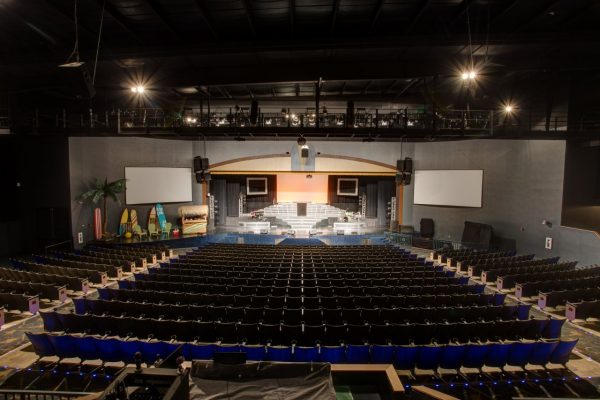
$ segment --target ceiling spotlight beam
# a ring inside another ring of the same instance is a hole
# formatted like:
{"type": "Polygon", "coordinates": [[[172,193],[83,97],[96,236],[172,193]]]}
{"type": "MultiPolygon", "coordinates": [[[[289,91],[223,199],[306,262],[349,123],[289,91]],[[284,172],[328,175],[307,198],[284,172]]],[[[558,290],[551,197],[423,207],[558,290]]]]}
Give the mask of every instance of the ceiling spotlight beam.
{"type": "Polygon", "coordinates": [[[176,39],[180,40],[181,37],[177,30],[175,23],[168,16],[163,6],[155,0],[145,0],[146,4],[150,7],[155,15],[158,16],[161,21],[167,28],[170,34],[176,39]]]}
{"type": "Polygon", "coordinates": [[[412,17],[412,21],[410,25],[408,27],[405,32],[410,33],[414,28],[430,4],[430,0],[421,0],[418,5],[414,15],[412,17]]]}
{"type": "Polygon", "coordinates": [[[195,2],[198,8],[200,18],[203,20],[204,24],[208,29],[215,40],[218,40],[218,35],[214,29],[214,25],[210,17],[210,15],[204,3],[204,0],[195,0],[195,2]]]}
{"type": "Polygon", "coordinates": [[[333,33],[335,29],[335,26],[338,13],[341,0],[334,0],[334,2],[332,12],[330,28],[330,32],[333,33]]]}
{"type": "Polygon", "coordinates": [[[384,4],[384,0],[378,0],[378,1],[375,7],[371,20],[369,32],[373,31],[378,19],[380,15],[384,4]]]}
{"type": "Polygon", "coordinates": [[[253,36],[257,35],[256,34],[254,19],[253,12],[250,4],[248,0],[241,0],[245,10],[250,30],[253,36]]]}

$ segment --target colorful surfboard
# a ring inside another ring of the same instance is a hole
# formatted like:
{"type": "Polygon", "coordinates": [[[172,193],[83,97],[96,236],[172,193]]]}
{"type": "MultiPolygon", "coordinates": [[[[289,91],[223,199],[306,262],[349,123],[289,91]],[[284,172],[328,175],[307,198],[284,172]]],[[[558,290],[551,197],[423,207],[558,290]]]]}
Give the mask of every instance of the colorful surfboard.
{"type": "Polygon", "coordinates": [[[157,216],[156,207],[152,207],[152,208],[150,211],[148,219],[148,226],[150,226],[150,224],[154,224],[156,227],[157,221],[157,216]]]}
{"type": "Polygon", "coordinates": [[[135,209],[132,209],[130,212],[131,230],[134,231],[136,225],[137,227],[138,223],[137,213],[135,209]]]}
{"type": "Polygon", "coordinates": [[[102,225],[101,209],[99,208],[95,208],[94,213],[94,236],[95,240],[99,240],[102,239],[103,228],[102,225]]]}
{"type": "Polygon", "coordinates": [[[118,232],[119,236],[123,236],[127,231],[127,227],[129,218],[129,213],[127,208],[125,208],[122,213],[118,232]]]}
{"type": "Polygon", "coordinates": [[[155,209],[156,207],[156,212],[160,229],[162,231],[166,230],[166,226],[167,222],[166,217],[163,206],[160,204],[156,204],[155,209]]]}

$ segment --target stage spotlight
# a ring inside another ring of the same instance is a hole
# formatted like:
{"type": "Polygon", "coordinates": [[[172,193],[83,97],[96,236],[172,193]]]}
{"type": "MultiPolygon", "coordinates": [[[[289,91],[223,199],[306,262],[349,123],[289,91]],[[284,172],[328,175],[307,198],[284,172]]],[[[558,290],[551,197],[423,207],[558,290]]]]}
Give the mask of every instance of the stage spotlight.
{"type": "Polygon", "coordinates": [[[512,113],[514,109],[512,105],[509,104],[504,107],[504,111],[508,114],[512,113]]]}
{"type": "Polygon", "coordinates": [[[136,85],[138,86],[131,87],[131,91],[134,93],[139,94],[143,94],[145,91],[145,87],[140,85],[136,85]]]}
{"type": "Polygon", "coordinates": [[[461,79],[464,81],[470,80],[474,80],[477,76],[477,73],[473,70],[469,70],[471,71],[466,71],[461,74],[461,79]]]}
{"type": "Polygon", "coordinates": [[[461,76],[462,80],[468,80],[469,78],[469,74],[467,72],[463,72],[461,76]]]}

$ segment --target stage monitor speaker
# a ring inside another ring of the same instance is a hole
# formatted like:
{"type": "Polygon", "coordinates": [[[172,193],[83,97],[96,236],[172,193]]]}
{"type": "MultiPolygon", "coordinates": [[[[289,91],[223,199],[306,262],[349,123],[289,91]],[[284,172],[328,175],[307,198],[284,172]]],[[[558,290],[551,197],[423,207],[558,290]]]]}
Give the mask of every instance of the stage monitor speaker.
{"type": "Polygon", "coordinates": [[[252,100],[251,104],[250,113],[250,121],[252,125],[256,125],[258,118],[258,101],[256,100],[252,100]]]}
{"type": "Polygon", "coordinates": [[[96,93],[92,82],[92,78],[84,62],[74,62],[65,64],[59,66],[58,71],[58,76],[60,81],[67,91],[67,94],[74,96],[76,98],[93,98],[96,93]]]}
{"type": "Polygon", "coordinates": [[[209,168],[209,162],[208,158],[198,157],[194,157],[193,162],[194,168],[194,172],[198,172],[208,170],[209,168]]]}

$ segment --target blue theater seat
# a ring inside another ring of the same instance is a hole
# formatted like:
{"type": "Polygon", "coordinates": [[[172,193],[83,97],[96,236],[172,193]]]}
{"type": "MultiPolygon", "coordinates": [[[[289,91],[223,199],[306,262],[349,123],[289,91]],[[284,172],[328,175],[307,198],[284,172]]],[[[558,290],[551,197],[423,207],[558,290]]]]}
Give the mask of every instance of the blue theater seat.
{"type": "Polygon", "coordinates": [[[191,360],[208,360],[212,359],[214,354],[216,345],[212,344],[195,344],[189,343],[191,344],[187,344],[184,353],[186,359],[191,360]]]}
{"type": "Polygon", "coordinates": [[[92,336],[77,337],[76,344],[78,355],[82,360],[97,360],[102,358],[102,354],[100,352],[96,343],[98,339],[92,336]]]}
{"type": "Polygon", "coordinates": [[[530,357],[533,351],[535,346],[535,342],[521,342],[517,341],[517,342],[512,343],[510,349],[507,361],[507,365],[520,367],[524,369],[527,364],[530,357]]]}
{"type": "Polygon", "coordinates": [[[427,345],[423,346],[420,346],[417,354],[416,363],[416,368],[424,370],[437,370],[442,354],[443,346],[433,345],[427,345]]]}
{"type": "Polygon", "coordinates": [[[476,368],[480,370],[485,364],[488,353],[490,349],[490,345],[486,344],[470,343],[472,344],[468,344],[463,358],[463,366],[467,368],[476,368]]]}
{"type": "Polygon", "coordinates": [[[463,364],[468,345],[462,344],[448,344],[450,345],[443,346],[443,348],[439,364],[440,368],[448,369],[459,370],[463,364]]]}
{"type": "Polygon", "coordinates": [[[306,347],[296,346],[294,350],[292,361],[301,362],[318,362],[320,359],[320,355],[318,347],[306,347]]]}
{"type": "Polygon", "coordinates": [[[74,304],[76,314],[85,314],[87,309],[86,304],[86,298],[84,297],[80,297],[78,298],[73,298],[72,300],[74,304]]]}
{"type": "Polygon", "coordinates": [[[551,318],[543,331],[542,337],[548,339],[556,339],[560,338],[561,334],[562,327],[567,319],[559,319],[551,318]]]}
{"type": "Polygon", "coordinates": [[[551,363],[565,365],[569,361],[569,357],[572,351],[575,347],[579,339],[574,340],[566,341],[560,341],[551,356],[550,361],[551,363]]]}
{"type": "Polygon", "coordinates": [[[48,338],[54,348],[55,352],[59,359],[70,358],[74,358],[78,357],[78,352],[74,337],[70,335],[49,335],[48,338]]]}
{"type": "Polygon", "coordinates": [[[418,354],[420,347],[418,346],[408,345],[410,346],[397,346],[395,347],[393,363],[397,369],[406,370],[414,370],[417,360],[418,354]]]}
{"type": "Polygon", "coordinates": [[[507,363],[512,342],[508,342],[504,343],[491,343],[487,356],[485,364],[487,366],[499,368],[503,368],[507,363]]]}
{"type": "Polygon", "coordinates": [[[552,355],[556,349],[559,345],[559,341],[538,341],[533,348],[528,360],[529,364],[536,365],[544,366],[549,363],[552,355]]]}
{"type": "Polygon", "coordinates": [[[104,339],[98,339],[96,343],[98,349],[101,355],[101,359],[105,362],[117,362],[122,361],[123,356],[122,355],[120,345],[118,339],[110,338],[104,339]]]}
{"type": "Polygon", "coordinates": [[[47,312],[39,311],[40,316],[41,316],[43,321],[44,329],[49,332],[58,332],[63,331],[62,324],[58,318],[58,314],[53,311],[47,312]]]}
{"type": "Polygon", "coordinates": [[[368,363],[370,359],[370,346],[366,345],[348,345],[346,349],[346,363],[352,363],[357,364],[368,363]]]}
{"type": "Polygon", "coordinates": [[[34,351],[39,357],[54,356],[56,353],[55,349],[53,345],[50,341],[48,335],[44,333],[38,334],[27,332],[26,331],[26,335],[32,344],[34,351]]]}
{"type": "Polygon", "coordinates": [[[265,346],[259,345],[243,345],[239,347],[241,351],[246,353],[248,360],[257,361],[262,361],[266,360],[267,354],[265,346]]]}
{"type": "MultiPolygon", "coordinates": [[[[119,340],[119,350],[121,354],[121,361],[127,364],[131,364],[135,363],[135,353],[139,352],[143,354],[142,349],[142,342],[138,340],[119,340]]],[[[156,347],[161,346],[157,345],[156,347]]],[[[154,360],[151,361],[154,362],[154,360]]]]}
{"type": "Polygon", "coordinates": [[[292,361],[292,348],[288,346],[268,346],[267,351],[266,360],[271,361],[289,362],[292,361]]]}
{"type": "Polygon", "coordinates": [[[340,364],[346,362],[345,351],[345,347],[341,346],[320,346],[320,362],[326,362],[334,364],[340,364]]]}
{"type": "Polygon", "coordinates": [[[371,349],[371,359],[372,363],[377,364],[392,364],[394,361],[394,356],[395,350],[394,346],[388,345],[373,345],[371,349]]]}

